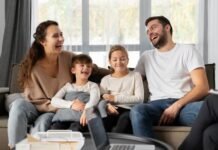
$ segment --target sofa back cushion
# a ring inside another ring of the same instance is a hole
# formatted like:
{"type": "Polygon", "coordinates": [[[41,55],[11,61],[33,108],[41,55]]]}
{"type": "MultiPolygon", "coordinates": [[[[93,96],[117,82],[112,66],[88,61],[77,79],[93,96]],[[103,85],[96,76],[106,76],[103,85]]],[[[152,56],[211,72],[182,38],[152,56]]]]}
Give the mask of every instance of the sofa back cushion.
{"type": "Polygon", "coordinates": [[[216,89],[215,84],[215,63],[211,63],[213,64],[206,64],[205,67],[207,76],[210,89],[216,89]]]}
{"type": "MultiPolygon", "coordinates": [[[[22,91],[19,88],[17,80],[17,76],[19,68],[19,66],[20,65],[16,64],[12,66],[11,73],[9,89],[10,89],[10,93],[18,93],[22,91]]],[[[207,76],[210,89],[215,89],[215,64],[213,63],[211,64],[206,64],[205,67],[207,76]]],[[[110,73],[111,72],[107,69],[103,68],[99,68],[96,66],[94,67],[96,67],[93,73],[90,77],[90,80],[95,82],[100,83],[101,79],[101,78],[110,73]]],[[[148,87],[146,79],[144,82],[145,98],[145,102],[147,101],[149,96],[149,92],[148,87]]],[[[129,69],[132,70],[133,68],[129,69]]]]}
{"type": "Polygon", "coordinates": [[[10,93],[19,93],[23,91],[19,88],[18,82],[17,78],[18,80],[18,73],[20,65],[18,64],[13,64],[11,69],[10,78],[9,85],[10,93]]]}

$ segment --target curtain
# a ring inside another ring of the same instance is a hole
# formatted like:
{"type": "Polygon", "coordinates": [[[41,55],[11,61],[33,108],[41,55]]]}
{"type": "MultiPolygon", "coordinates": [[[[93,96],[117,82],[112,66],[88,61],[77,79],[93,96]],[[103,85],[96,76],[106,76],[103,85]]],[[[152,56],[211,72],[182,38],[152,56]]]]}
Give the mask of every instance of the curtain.
{"type": "Polygon", "coordinates": [[[0,77],[0,86],[8,86],[9,79],[10,77],[9,75],[12,64],[19,63],[23,57],[30,45],[31,25],[31,0],[5,0],[5,28],[2,47],[2,51],[0,59],[0,66],[1,70],[0,77]],[[4,66],[9,66],[7,67],[4,66]]]}
{"type": "MultiPolygon", "coordinates": [[[[218,36],[217,38],[218,32],[218,27],[217,29],[218,23],[218,1],[216,0],[204,1],[206,0],[200,0],[199,3],[199,34],[198,45],[197,45],[204,59],[205,63],[215,63],[216,65],[216,70],[218,70],[218,52],[217,48],[218,36]]],[[[216,87],[218,87],[218,73],[216,72],[215,80],[216,84],[216,87]]]]}

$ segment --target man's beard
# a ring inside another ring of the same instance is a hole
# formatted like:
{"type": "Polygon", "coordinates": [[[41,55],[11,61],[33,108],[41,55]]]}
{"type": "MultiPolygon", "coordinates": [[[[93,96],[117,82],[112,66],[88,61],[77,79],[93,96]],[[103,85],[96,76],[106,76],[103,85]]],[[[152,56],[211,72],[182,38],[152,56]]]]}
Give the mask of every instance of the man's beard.
{"type": "Polygon", "coordinates": [[[152,43],[155,48],[159,49],[164,46],[167,42],[167,36],[166,31],[163,30],[162,34],[159,35],[159,39],[156,43],[152,43]]]}

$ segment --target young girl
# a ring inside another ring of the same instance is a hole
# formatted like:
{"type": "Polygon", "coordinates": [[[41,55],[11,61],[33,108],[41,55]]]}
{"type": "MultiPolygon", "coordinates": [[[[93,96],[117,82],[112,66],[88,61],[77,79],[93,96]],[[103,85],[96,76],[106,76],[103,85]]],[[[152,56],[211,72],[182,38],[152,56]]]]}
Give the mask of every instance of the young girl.
{"type": "Polygon", "coordinates": [[[105,126],[108,131],[118,132],[122,133],[123,132],[127,132],[127,130],[129,130],[127,126],[130,126],[129,113],[129,111],[134,104],[138,103],[142,103],[144,98],[144,91],[142,79],[140,74],[136,72],[131,71],[127,68],[128,62],[129,61],[128,54],[124,47],[123,47],[119,45],[114,45],[111,49],[109,53],[109,62],[111,66],[112,72],[112,73],[108,75],[103,78],[100,84],[101,93],[102,95],[103,101],[100,102],[99,106],[104,105],[106,102],[107,104],[106,108],[109,115],[105,118],[106,122],[105,121],[105,126]],[[112,125],[116,125],[115,126],[112,130],[112,125]]]}
{"type": "Polygon", "coordinates": [[[79,54],[81,55],[76,55],[72,60],[72,67],[71,71],[75,76],[75,82],[71,83],[66,83],[56,94],[52,99],[51,102],[52,105],[57,108],[62,108],[58,110],[53,118],[52,122],[53,122],[52,128],[59,128],[59,129],[63,127],[63,125],[67,126],[71,125],[68,123],[76,122],[80,122],[81,125],[84,126],[86,125],[86,118],[85,111],[83,111],[87,108],[96,106],[98,104],[100,97],[100,92],[99,88],[97,84],[88,80],[89,76],[91,75],[92,69],[92,60],[89,56],[84,54],[79,54]],[[60,127],[60,124],[62,124],[62,127],[60,127]]]}

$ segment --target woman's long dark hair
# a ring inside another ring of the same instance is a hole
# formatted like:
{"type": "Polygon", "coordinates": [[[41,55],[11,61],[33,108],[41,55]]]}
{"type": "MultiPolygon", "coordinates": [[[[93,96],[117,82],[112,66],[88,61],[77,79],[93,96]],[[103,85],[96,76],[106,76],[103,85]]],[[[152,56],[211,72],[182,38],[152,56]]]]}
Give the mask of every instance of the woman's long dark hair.
{"type": "Polygon", "coordinates": [[[36,32],[33,34],[34,40],[31,46],[23,60],[21,62],[18,76],[18,80],[19,84],[22,89],[27,85],[29,80],[30,80],[31,72],[33,67],[36,63],[39,60],[43,58],[44,58],[45,54],[44,48],[42,44],[40,43],[43,42],[45,40],[47,28],[52,25],[54,25],[58,26],[58,23],[54,21],[48,20],[49,21],[45,21],[39,24],[36,29],[36,32]]]}

